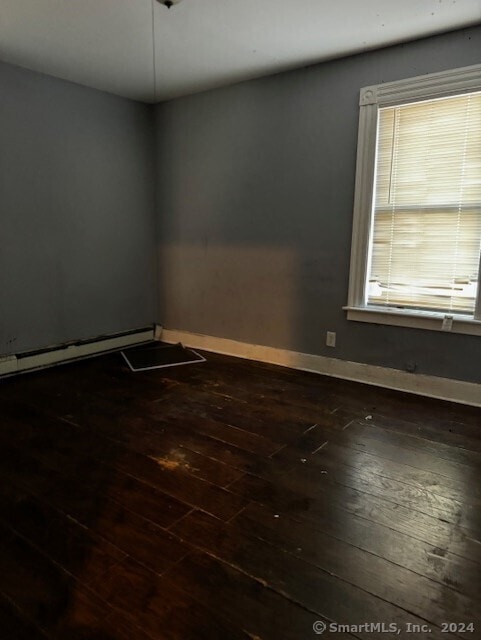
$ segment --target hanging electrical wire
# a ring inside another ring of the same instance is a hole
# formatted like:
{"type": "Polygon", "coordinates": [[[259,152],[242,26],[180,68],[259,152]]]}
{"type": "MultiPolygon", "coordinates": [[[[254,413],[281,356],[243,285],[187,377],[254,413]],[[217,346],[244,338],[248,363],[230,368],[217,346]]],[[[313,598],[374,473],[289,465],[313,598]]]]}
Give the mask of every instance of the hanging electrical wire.
{"type": "Polygon", "coordinates": [[[156,62],[156,50],[155,27],[155,9],[154,0],[151,0],[152,4],[152,54],[153,58],[152,62],[153,84],[153,102],[156,103],[157,99],[157,85],[156,62]]]}

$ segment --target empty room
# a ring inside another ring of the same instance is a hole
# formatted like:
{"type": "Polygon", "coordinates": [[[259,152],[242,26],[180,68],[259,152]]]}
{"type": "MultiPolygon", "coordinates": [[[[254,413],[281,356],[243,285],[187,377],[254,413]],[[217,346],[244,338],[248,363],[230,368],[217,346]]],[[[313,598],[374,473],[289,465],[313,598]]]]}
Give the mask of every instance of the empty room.
{"type": "Polygon", "coordinates": [[[0,640],[134,640],[481,639],[481,78],[481,5],[477,0],[0,0],[0,640]]]}

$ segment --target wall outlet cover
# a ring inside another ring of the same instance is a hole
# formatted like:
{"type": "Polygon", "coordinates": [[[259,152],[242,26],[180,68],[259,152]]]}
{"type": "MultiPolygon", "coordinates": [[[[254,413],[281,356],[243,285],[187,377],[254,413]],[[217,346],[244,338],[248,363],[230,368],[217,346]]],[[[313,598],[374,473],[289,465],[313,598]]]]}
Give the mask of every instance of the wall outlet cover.
{"type": "Polygon", "coordinates": [[[336,345],[336,334],[335,332],[327,331],[326,336],[326,346],[331,347],[335,347],[336,345]]]}

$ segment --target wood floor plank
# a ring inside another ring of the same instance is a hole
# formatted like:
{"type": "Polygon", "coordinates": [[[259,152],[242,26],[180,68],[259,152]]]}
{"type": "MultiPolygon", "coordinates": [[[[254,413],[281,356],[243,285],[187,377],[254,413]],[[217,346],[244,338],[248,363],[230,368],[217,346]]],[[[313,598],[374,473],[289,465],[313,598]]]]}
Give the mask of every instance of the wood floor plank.
{"type": "Polygon", "coordinates": [[[101,537],[93,536],[90,530],[56,510],[44,501],[9,484],[5,476],[0,476],[2,484],[0,503],[0,517],[4,524],[29,541],[42,552],[60,565],[69,573],[81,579],[86,584],[104,575],[116,564],[125,558],[127,555],[101,537]]]}
{"type": "Polygon", "coordinates": [[[268,457],[280,449],[281,445],[261,435],[211,419],[201,417],[190,413],[181,408],[176,407],[167,412],[163,411],[159,415],[157,402],[149,405],[148,411],[160,422],[180,427],[199,434],[210,437],[223,443],[231,445],[248,452],[258,455],[268,457]]]}
{"type": "MultiPolygon", "coordinates": [[[[39,489],[35,471],[30,463],[29,474],[24,470],[13,477],[20,486],[22,482],[27,490],[34,495],[38,493],[42,499],[69,517],[72,518],[128,555],[133,555],[141,562],[146,563],[160,573],[186,555],[188,549],[175,538],[153,522],[106,498],[85,484],[83,479],[92,469],[85,469],[85,474],[69,476],[65,475],[53,476],[39,489]]],[[[98,482],[108,482],[108,477],[98,478],[98,482]]],[[[9,474],[11,478],[15,471],[11,470],[9,474]]]]}
{"type": "Polygon", "coordinates": [[[356,393],[356,389],[351,390],[351,395],[339,395],[338,389],[334,394],[342,405],[347,401],[352,409],[357,409],[368,414],[384,416],[388,419],[398,419],[417,424],[421,433],[432,434],[436,431],[439,435],[455,431],[469,438],[480,439],[478,410],[471,407],[466,407],[459,404],[387,390],[380,394],[373,388],[365,385],[362,393],[356,393]]]}
{"type": "MultiPolygon", "coordinates": [[[[0,560],[2,568],[0,575],[0,602],[5,601],[14,606],[23,625],[18,627],[19,639],[25,627],[30,634],[24,638],[49,638],[53,640],[125,640],[133,638],[137,640],[148,640],[148,636],[142,630],[131,625],[122,614],[116,613],[114,622],[114,611],[104,602],[100,600],[76,581],[71,576],[40,553],[23,539],[0,527],[0,560]],[[108,617],[112,617],[111,622],[105,623],[108,617]]],[[[18,640],[15,635],[7,640],[18,640]]]]}
{"type": "MultiPolygon", "coordinates": [[[[115,452],[114,444],[120,444],[145,455],[151,455],[156,458],[169,460],[174,456],[180,460],[187,457],[185,464],[189,465],[193,474],[220,486],[228,484],[240,475],[223,462],[216,462],[191,450],[178,452],[179,444],[162,438],[161,430],[142,407],[135,406],[127,411],[110,401],[102,398],[92,408],[84,403],[77,407],[68,406],[70,413],[65,413],[63,405],[61,413],[63,420],[60,424],[54,413],[49,410],[46,415],[43,410],[27,405],[24,409],[23,421],[28,423],[32,431],[32,425],[42,426],[42,434],[52,433],[56,444],[62,444],[60,437],[68,428],[68,424],[89,429],[92,434],[92,443],[79,435],[77,439],[81,446],[81,452],[86,447],[101,446],[102,435],[109,440],[103,442],[104,448],[99,450],[99,455],[103,455],[110,449],[115,452]]],[[[18,423],[15,427],[15,432],[21,431],[22,425],[18,423]]]]}
{"type": "Polygon", "coordinates": [[[340,508],[331,508],[324,518],[313,520],[288,516],[284,514],[276,518],[272,511],[252,502],[234,518],[232,522],[255,535],[269,541],[285,550],[297,553],[303,558],[310,544],[314,544],[314,552],[319,546],[319,535],[323,540],[327,536],[342,541],[386,560],[394,564],[420,574],[463,594],[474,601],[481,601],[481,585],[479,579],[480,568],[478,564],[452,554],[448,551],[413,538],[384,526],[346,512],[340,508]]]}
{"type": "Polygon", "coordinates": [[[481,563],[479,538],[473,538],[456,525],[380,498],[345,487],[326,490],[320,486],[316,496],[290,489],[285,483],[273,483],[258,477],[247,474],[231,486],[231,490],[246,498],[267,506],[277,512],[315,521],[329,516],[330,512],[334,505],[339,505],[348,513],[363,517],[371,522],[381,524],[443,549],[470,560],[481,563]]]}
{"type": "Polygon", "coordinates": [[[268,409],[264,409],[257,405],[251,405],[247,413],[244,407],[233,401],[229,401],[224,398],[206,396],[200,392],[192,391],[187,395],[180,390],[176,390],[161,397],[158,401],[158,405],[160,412],[167,405],[180,403],[186,410],[197,415],[231,425],[254,433],[281,443],[289,442],[293,437],[301,434],[311,425],[310,421],[285,419],[285,416],[273,416],[268,409]]]}
{"type": "Polygon", "coordinates": [[[63,572],[17,536],[0,526],[0,564],[2,568],[0,575],[0,591],[4,597],[15,603],[25,616],[36,623],[39,627],[47,631],[57,623],[62,617],[69,604],[70,595],[73,587],[73,579],[63,572]]]}
{"type": "MultiPolygon", "coordinates": [[[[39,439],[37,430],[33,428],[33,435],[29,432],[20,442],[26,445],[27,439],[30,443],[28,453],[36,460],[36,465],[50,471],[54,470],[62,476],[66,469],[68,473],[83,474],[87,483],[96,482],[99,490],[111,498],[122,502],[123,493],[111,491],[111,484],[117,475],[111,471],[113,467],[132,478],[131,485],[137,479],[152,486],[156,490],[166,495],[172,509],[163,510],[164,517],[175,520],[183,514],[179,513],[179,503],[183,503],[190,508],[199,507],[224,519],[228,519],[242,508],[245,502],[236,495],[206,481],[197,476],[189,458],[173,455],[158,458],[148,457],[98,437],[91,431],[82,433],[67,423],[59,422],[60,428],[51,433],[48,426],[43,426],[39,439]],[[66,433],[66,438],[61,437],[66,433]]],[[[21,458],[27,454],[19,448],[19,442],[11,436],[15,456],[21,458]]],[[[39,482],[46,481],[45,472],[38,471],[39,482]]],[[[5,448],[0,454],[7,456],[6,465],[12,461],[5,448]]],[[[20,432],[19,423],[14,423],[14,430],[20,432]]],[[[236,471],[233,477],[238,478],[241,474],[236,471]]],[[[5,439],[5,432],[0,437],[5,439]]],[[[139,510],[136,502],[135,510],[139,510]]],[[[186,510],[181,505],[180,510],[186,510]]]]}
{"type": "Polygon", "coordinates": [[[147,430],[143,430],[139,432],[136,446],[138,451],[155,458],[167,457],[180,449],[204,456],[209,459],[218,461],[224,470],[222,479],[215,483],[221,486],[229,484],[239,478],[242,474],[234,471],[234,469],[244,469],[258,463],[260,456],[240,448],[191,430],[187,425],[167,420],[157,421],[147,430]]]}
{"type": "Polygon", "coordinates": [[[319,450],[317,454],[312,453],[316,448],[317,443],[324,441],[321,433],[316,443],[310,443],[301,442],[299,447],[290,447],[282,450],[273,458],[289,464],[293,461],[298,463],[303,459],[310,465],[323,469],[329,466],[346,465],[355,469],[361,469],[368,473],[401,481],[414,487],[421,488],[443,497],[466,504],[480,504],[481,498],[476,490],[467,491],[471,470],[467,469],[456,478],[449,478],[423,468],[415,467],[393,460],[381,457],[370,451],[356,449],[349,446],[349,438],[343,442],[332,437],[328,441],[328,448],[319,450]]]}
{"type": "MultiPolygon", "coordinates": [[[[205,553],[193,552],[164,575],[167,583],[178,586],[206,606],[217,606],[234,628],[243,628],[251,637],[266,640],[298,640],[311,634],[314,623],[320,619],[319,615],[311,612],[251,578],[247,575],[205,553]]],[[[354,638],[351,634],[339,633],[333,634],[326,632],[322,637],[346,639],[354,638]]]]}
{"type": "Polygon", "coordinates": [[[110,574],[93,586],[94,591],[116,609],[123,611],[137,624],[153,637],[168,640],[176,640],[180,638],[187,640],[224,640],[228,638],[234,640],[248,640],[249,635],[240,629],[230,625],[214,602],[209,608],[196,602],[188,593],[165,581],[132,560],[128,559],[111,570],[110,574]]]}
{"type": "MultiPolygon", "coordinates": [[[[459,526],[474,537],[478,534],[481,523],[479,503],[469,504],[444,496],[421,485],[416,485],[392,478],[388,468],[383,474],[373,473],[368,465],[355,467],[340,462],[331,452],[329,443],[316,457],[316,463],[312,464],[310,460],[305,464],[296,466],[289,475],[289,485],[292,489],[315,496],[319,489],[327,490],[331,484],[334,490],[343,487],[374,496],[398,505],[406,506],[415,511],[459,526]]],[[[282,481],[283,477],[273,473],[268,478],[273,482],[282,481]]]]}
{"type": "Polygon", "coordinates": [[[15,438],[9,433],[9,438],[5,445],[19,461],[29,455],[36,463],[50,472],[66,476],[85,473],[83,483],[98,492],[162,526],[168,526],[184,515],[190,509],[186,505],[158,491],[152,487],[116,470],[113,460],[124,452],[120,449],[93,438],[86,440],[85,435],[70,425],[58,425],[51,430],[51,425],[44,425],[41,431],[42,441],[35,434],[29,438],[24,434],[23,425],[15,423],[15,438]],[[44,437],[49,437],[45,443],[44,437]],[[82,445],[87,444],[87,449],[82,445]],[[85,474],[86,469],[90,472],[85,474]]]}
{"type": "MultiPolygon", "coordinates": [[[[188,429],[184,433],[173,427],[169,428],[168,423],[161,423],[149,418],[146,411],[141,415],[124,415],[114,422],[110,417],[93,412],[93,415],[83,409],[81,413],[72,413],[62,417],[66,422],[74,425],[92,430],[90,424],[94,425],[94,434],[103,436],[116,443],[131,450],[175,466],[182,466],[189,469],[192,474],[211,483],[222,487],[229,484],[241,475],[226,463],[222,458],[221,452],[214,458],[205,454],[202,445],[203,435],[192,434],[188,429]]],[[[223,445],[219,442],[218,449],[223,445]]],[[[211,443],[214,447],[216,442],[211,443]]]]}
{"type": "MultiPolygon", "coordinates": [[[[359,624],[360,619],[379,620],[387,620],[398,625],[404,629],[406,624],[419,622],[419,618],[388,602],[329,574],[322,570],[289,554],[283,554],[280,564],[278,552],[270,545],[259,539],[244,534],[233,525],[225,524],[219,526],[215,519],[199,512],[194,512],[174,526],[173,531],[196,547],[235,567],[276,591],[284,594],[291,599],[328,620],[339,619],[346,623],[359,624]]],[[[439,629],[434,629],[431,638],[443,638],[439,629]]],[[[362,632],[357,634],[360,638],[368,638],[370,634],[362,632]]],[[[387,633],[385,637],[397,637],[397,633],[387,633]]]]}
{"type": "Polygon", "coordinates": [[[441,620],[474,622],[473,638],[479,635],[481,594],[481,410],[271,365],[211,354],[202,365],[133,374],[118,353],[1,381],[0,396],[0,639],[10,640],[178,640],[224,638],[244,640],[297,640],[314,635],[313,622],[348,624],[343,634],[327,630],[322,637],[376,639],[398,636],[351,626],[368,621],[399,624],[400,638],[450,639],[439,628],[441,620]],[[415,634],[406,632],[405,623],[428,624],[433,630],[415,634]]]}
{"type": "Polygon", "coordinates": [[[479,455],[472,452],[458,450],[460,459],[456,461],[449,459],[449,452],[453,447],[442,445],[443,449],[439,451],[438,444],[431,448],[429,442],[411,437],[399,436],[353,421],[342,431],[327,431],[320,425],[301,436],[287,448],[281,450],[274,455],[285,462],[297,461],[302,457],[308,457],[319,451],[328,443],[339,454],[344,449],[343,456],[345,461],[349,463],[349,458],[361,454],[377,457],[386,467],[391,463],[393,468],[402,464],[407,474],[411,468],[411,473],[425,474],[426,478],[431,477],[440,490],[446,486],[457,488],[457,496],[453,499],[481,498],[481,489],[474,483],[467,492],[466,489],[472,476],[481,472],[479,455]]]}
{"type": "Polygon", "coordinates": [[[468,459],[479,458],[481,446],[479,439],[479,425],[469,425],[469,430],[465,427],[460,429],[458,422],[452,421],[447,428],[441,429],[422,422],[411,422],[395,417],[389,417],[376,413],[372,413],[370,421],[360,420],[368,426],[387,430],[391,434],[395,433],[400,435],[409,436],[426,441],[425,446],[433,447],[436,452],[445,452],[446,458],[462,462],[463,455],[468,459]],[[472,456],[467,452],[471,452],[478,455],[472,456]]]}
{"type": "Polygon", "coordinates": [[[474,619],[480,602],[475,595],[479,588],[475,581],[470,583],[468,595],[452,592],[452,584],[441,584],[404,567],[333,537],[303,523],[299,523],[285,516],[276,518],[266,510],[248,507],[231,522],[232,526],[237,526],[247,535],[257,537],[273,545],[280,550],[285,551],[389,602],[394,602],[404,609],[435,624],[442,620],[445,613],[446,598],[450,598],[453,614],[457,619],[469,622],[474,619]]]}
{"type": "Polygon", "coordinates": [[[91,496],[85,494],[81,487],[75,484],[65,484],[61,490],[53,490],[45,497],[61,509],[68,515],[74,518],[127,554],[135,557],[160,574],[188,553],[188,548],[157,525],[120,506],[104,505],[92,504],[91,496]]]}
{"type": "Polygon", "coordinates": [[[224,376],[218,371],[211,377],[204,375],[196,381],[195,386],[188,383],[180,383],[170,389],[176,393],[191,396],[193,388],[197,394],[200,390],[203,396],[212,398],[214,405],[216,400],[225,401],[234,407],[241,408],[255,404],[258,408],[258,415],[265,419],[282,422],[287,419],[296,424],[300,421],[310,424],[316,421],[320,415],[331,412],[334,407],[327,407],[319,402],[319,389],[316,402],[310,402],[296,394],[292,394],[288,401],[277,388],[273,393],[265,389],[265,378],[260,377],[254,380],[252,376],[236,376],[236,371],[231,368],[224,376]]]}
{"type": "Polygon", "coordinates": [[[157,640],[129,619],[125,612],[120,612],[114,609],[107,603],[99,598],[92,592],[76,586],[71,592],[69,605],[62,617],[49,633],[53,640],[157,640]]]}
{"type": "Polygon", "coordinates": [[[6,599],[0,593],[0,629],[1,637],[10,640],[46,640],[47,636],[42,630],[24,617],[21,613],[10,601],[6,599]]]}
{"type": "Polygon", "coordinates": [[[443,443],[437,443],[423,439],[417,439],[409,435],[392,433],[387,430],[365,422],[354,421],[349,427],[348,437],[356,438],[357,445],[372,449],[387,456],[393,457],[393,449],[400,450],[404,458],[410,461],[412,466],[431,470],[442,475],[455,479],[462,475],[465,466],[479,471],[481,467],[481,443],[476,451],[452,447],[443,443]]]}

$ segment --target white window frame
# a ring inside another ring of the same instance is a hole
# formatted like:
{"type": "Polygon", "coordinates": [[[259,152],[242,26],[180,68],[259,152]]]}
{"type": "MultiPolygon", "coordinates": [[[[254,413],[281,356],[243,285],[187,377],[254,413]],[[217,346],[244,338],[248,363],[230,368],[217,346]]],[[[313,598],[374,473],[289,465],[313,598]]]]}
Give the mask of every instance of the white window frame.
{"type": "Polygon", "coordinates": [[[362,88],[360,94],[360,108],[354,208],[348,302],[345,308],[348,320],[477,335],[481,335],[481,282],[478,281],[478,292],[474,316],[421,310],[368,305],[365,296],[366,289],[370,236],[372,225],[378,113],[380,108],[481,90],[481,64],[362,88]]]}

